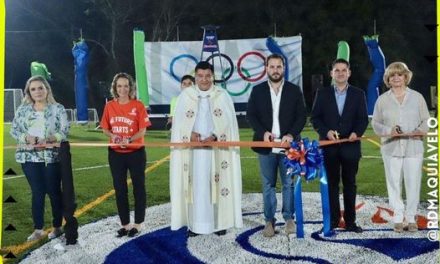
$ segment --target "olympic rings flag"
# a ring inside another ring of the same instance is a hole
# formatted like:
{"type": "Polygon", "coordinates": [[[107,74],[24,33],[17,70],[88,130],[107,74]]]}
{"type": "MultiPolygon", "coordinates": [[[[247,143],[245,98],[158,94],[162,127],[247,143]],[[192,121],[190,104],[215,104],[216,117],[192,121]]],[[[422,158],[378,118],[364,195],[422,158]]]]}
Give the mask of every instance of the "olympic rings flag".
{"type": "MultiPolygon", "coordinates": [[[[269,38],[229,40],[219,40],[220,54],[215,53],[203,59],[215,64],[215,79],[217,84],[227,90],[235,103],[247,103],[252,87],[261,82],[267,80],[265,69],[265,58],[274,51],[281,52],[286,61],[288,71],[284,76],[288,76],[288,80],[302,88],[302,63],[301,46],[302,40],[301,36],[293,36],[273,39],[269,38]],[[221,80],[222,74],[225,81],[221,80]],[[223,65],[223,74],[221,68],[223,65]]],[[[180,78],[186,74],[194,75],[194,67],[199,62],[202,46],[202,41],[182,41],[178,42],[145,42],[145,58],[150,99],[150,105],[168,105],[173,97],[177,96],[180,92],[180,78]]]]}

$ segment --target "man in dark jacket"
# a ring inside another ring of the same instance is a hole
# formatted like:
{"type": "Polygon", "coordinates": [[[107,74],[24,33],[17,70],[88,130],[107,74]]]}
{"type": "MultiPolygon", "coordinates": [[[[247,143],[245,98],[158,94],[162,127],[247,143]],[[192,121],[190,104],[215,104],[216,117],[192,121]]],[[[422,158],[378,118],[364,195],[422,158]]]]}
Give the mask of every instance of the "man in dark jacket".
{"type": "Polygon", "coordinates": [[[365,95],[362,90],[348,84],[348,79],[351,74],[349,63],[343,59],[337,59],[332,64],[332,69],[330,73],[335,85],[325,88],[317,92],[312,111],[312,120],[313,126],[318,133],[321,140],[334,140],[347,138],[352,142],[331,145],[323,148],[325,166],[327,170],[332,229],[338,227],[340,220],[339,187],[340,178],[342,177],[344,205],[344,217],[346,230],[361,233],[363,229],[356,224],[355,202],[356,200],[356,177],[359,161],[361,157],[361,143],[355,139],[362,136],[366,129],[368,124],[368,120],[365,95]]]}
{"type": "MultiPolygon", "coordinates": [[[[266,59],[266,69],[268,80],[254,87],[251,93],[248,104],[247,115],[248,122],[254,131],[253,141],[274,141],[289,142],[300,139],[300,133],[306,123],[305,107],[302,93],[299,87],[291,83],[284,79],[284,72],[285,66],[284,59],[281,55],[273,54],[266,59]]],[[[282,186],[282,201],[283,199],[282,211],[283,217],[286,222],[286,234],[294,233],[296,229],[293,219],[294,218],[293,181],[292,177],[286,175],[286,169],[283,163],[284,155],[276,151],[278,149],[263,148],[252,148],[258,154],[263,190],[264,214],[266,224],[262,235],[269,238],[275,235],[275,213],[277,205],[275,185],[276,187],[277,171],[279,169],[282,186]]]]}

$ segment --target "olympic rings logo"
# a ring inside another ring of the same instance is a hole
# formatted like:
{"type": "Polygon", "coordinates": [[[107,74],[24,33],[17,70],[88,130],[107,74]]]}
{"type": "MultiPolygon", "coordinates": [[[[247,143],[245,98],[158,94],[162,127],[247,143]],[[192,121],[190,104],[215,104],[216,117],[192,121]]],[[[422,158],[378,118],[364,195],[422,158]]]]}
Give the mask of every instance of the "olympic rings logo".
{"type": "Polygon", "coordinates": [[[187,58],[194,62],[196,65],[198,62],[198,61],[193,55],[187,54],[184,54],[177,56],[172,59],[170,63],[169,70],[170,73],[175,80],[180,83],[180,81],[181,77],[179,77],[175,74],[174,67],[177,61],[182,59],[187,58]]]}
{"type": "Polygon", "coordinates": [[[247,56],[254,55],[262,59],[263,65],[265,65],[266,61],[265,57],[260,53],[259,52],[251,51],[242,55],[238,60],[237,65],[237,69],[238,73],[242,79],[243,79],[250,82],[254,82],[258,81],[263,78],[266,72],[266,68],[264,66],[264,69],[257,77],[253,78],[249,78],[249,76],[244,76],[243,72],[241,71],[245,70],[241,67],[241,65],[243,61],[247,56]]]}
{"type": "MultiPolygon", "coordinates": [[[[251,87],[251,83],[259,81],[265,77],[266,73],[265,60],[265,56],[261,53],[257,51],[249,51],[240,56],[237,61],[237,65],[236,68],[231,58],[227,55],[223,53],[214,53],[204,60],[210,62],[213,66],[219,65],[219,61],[223,69],[222,78],[218,79],[214,79],[214,83],[220,83],[223,88],[226,89],[231,96],[239,96],[246,93],[251,87]],[[226,83],[234,75],[235,69],[239,77],[240,78],[247,83],[241,91],[235,92],[228,90],[226,83]],[[261,60],[261,64],[253,62],[257,65],[252,68],[245,68],[243,66],[247,60],[253,60],[249,57],[254,57],[254,59],[261,60]],[[262,68],[260,72],[251,74],[251,72],[259,71],[262,68]],[[224,61],[229,65],[223,65],[224,61]],[[217,63],[214,62],[218,56],[217,63]]],[[[180,82],[180,77],[176,73],[175,68],[177,63],[181,60],[187,59],[196,64],[200,61],[190,54],[182,54],[173,58],[170,63],[169,70],[172,77],[178,82],[180,82]]]]}

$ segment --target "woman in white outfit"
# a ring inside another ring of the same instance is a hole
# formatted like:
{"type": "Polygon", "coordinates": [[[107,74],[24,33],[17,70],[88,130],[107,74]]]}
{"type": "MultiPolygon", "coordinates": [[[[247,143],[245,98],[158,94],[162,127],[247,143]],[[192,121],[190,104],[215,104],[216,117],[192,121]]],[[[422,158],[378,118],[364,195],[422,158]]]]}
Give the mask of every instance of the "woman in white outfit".
{"type": "Polygon", "coordinates": [[[389,201],[390,206],[394,211],[393,221],[394,223],[394,231],[399,233],[406,229],[412,233],[418,230],[416,219],[417,209],[419,202],[424,148],[423,145],[423,138],[419,136],[399,136],[399,134],[424,133],[428,132],[427,122],[429,115],[426,103],[422,95],[416,91],[408,87],[412,77],[412,73],[408,68],[406,64],[402,62],[394,62],[389,65],[385,71],[383,79],[386,85],[390,89],[379,97],[375,104],[372,122],[373,129],[378,136],[391,135],[387,137],[381,137],[382,144],[381,149],[384,165],[389,201]],[[406,209],[402,198],[402,179],[404,183],[406,198],[407,198],[406,209]],[[407,224],[404,225],[404,219],[407,224]]]}

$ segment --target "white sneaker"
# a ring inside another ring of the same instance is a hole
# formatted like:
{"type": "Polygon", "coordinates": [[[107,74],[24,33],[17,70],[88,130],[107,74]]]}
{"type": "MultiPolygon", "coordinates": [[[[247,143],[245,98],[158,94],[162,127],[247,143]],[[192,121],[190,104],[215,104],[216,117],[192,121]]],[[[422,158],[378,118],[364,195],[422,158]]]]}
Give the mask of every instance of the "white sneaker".
{"type": "Polygon", "coordinates": [[[44,237],[45,235],[45,234],[44,230],[39,229],[35,229],[33,233],[27,238],[27,241],[33,241],[38,240],[44,237]]]}
{"type": "Polygon", "coordinates": [[[53,239],[61,235],[62,234],[62,230],[59,226],[58,228],[53,228],[53,229],[48,235],[48,239],[53,239]]]}

